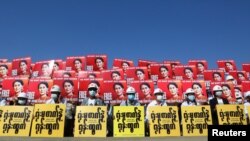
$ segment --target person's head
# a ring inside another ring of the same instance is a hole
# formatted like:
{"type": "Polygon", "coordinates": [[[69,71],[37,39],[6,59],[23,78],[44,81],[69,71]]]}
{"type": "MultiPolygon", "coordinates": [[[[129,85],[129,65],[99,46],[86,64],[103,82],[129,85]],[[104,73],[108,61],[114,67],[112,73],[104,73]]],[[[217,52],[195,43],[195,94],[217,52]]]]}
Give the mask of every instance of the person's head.
{"type": "Polygon", "coordinates": [[[91,84],[91,86],[95,86],[97,89],[97,93],[101,92],[100,91],[100,84],[97,80],[93,80],[89,83],[89,87],[91,84]]]}
{"type": "Polygon", "coordinates": [[[21,60],[19,63],[19,67],[21,71],[21,72],[25,73],[27,71],[28,65],[27,67],[28,63],[26,60],[21,60]]]}
{"type": "Polygon", "coordinates": [[[230,62],[225,62],[225,65],[228,71],[234,70],[233,69],[233,64],[230,62]]]}
{"type": "Polygon", "coordinates": [[[174,72],[176,65],[177,67],[177,63],[171,63],[171,67],[174,72]]]}
{"type": "Polygon", "coordinates": [[[156,88],[154,91],[154,95],[155,95],[157,101],[161,102],[163,99],[163,94],[164,94],[162,90],[160,88],[156,88]]]}
{"type": "Polygon", "coordinates": [[[116,80],[121,80],[121,74],[117,71],[113,71],[111,74],[112,80],[118,81],[116,80]]]}
{"type": "Polygon", "coordinates": [[[71,77],[71,76],[70,72],[64,72],[63,75],[64,78],[67,78],[71,77]]]}
{"type": "Polygon", "coordinates": [[[74,84],[72,80],[65,80],[63,83],[63,87],[67,95],[70,95],[68,94],[73,95],[74,91],[74,84]]]}
{"type": "Polygon", "coordinates": [[[187,79],[193,79],[193,72],[192,68],[188,67],[184,69],[185,77],[186,75],[187,79]]]}
{"type": "Polygon", "coordinates": [[[139,81],[140,80],[144,80],[145,78],[145,73],[143,69],[137,69],[136,71],[136,75],[139,81]]]}
{"type": "Polygon", "coordinates": [[[49,64],[48,63],[44,63],[43,65],[42,63],[42,69],[41,67],[42,73],[42,75],[49,75],[50,71],[49,73],[50,69],[49,71],[49,64]]]}
{"type": "Polygon", "coordinates": [[[8,72],[8,66],[6,64],[2,64],[1,66],[0,64],[0,74],[3,76],[7,76],[8,72]]]}
{"type": "Polygon", "coordinates": [[[161,74],[162,78],[168,78],[169,76],[169,72],[168,74],[169,71],[167,67],[165,66],[160,66],[159,71],[161,74]]]}
{"type": "Polygon", "coordinates": [[[89,75],[88,73],[88,78],[91,79],[95,79],[97,77],[96,74],[92,73],[90,73],[89,75]]]}
{"type": "Polygon", "coordinates": [[[193,89],[195,94],[198,96],[198,95],[202,95],[203,91],[202,93],[202,85],[200,83],[196,82],[192,84],[192,89],[193,89]]]}
{"type": "Polygon", "coordinates": [[[74,60],[74,63],[75,69],[77,72],[82,70],[82,60],[78,58],[74,60]]]}
{"type": "Polygon", "coordinates": [[[199,73],[203,73],[205,69],[205,66],[203,62],[198,62],[197,64],[197,68],[199,72],[199,73]]]}
{"type": "Polygon", "coordinates": [[[27,94],[22,92],[23,93],[19,93],[17,97],[18,100],[17,101],[19,105],[26,105],[28,101],[28,97],[27,94]]]}
{"type": "Polygon", "coordinates": [[[129,68],[130,64],[127,62],[125,61],[121,63],[121,65],[124,72],[125,70],[126,72],[127,68],[129,68]]]}
{"type": "Polygon", "coordinates": [[[53,71],[55,71],[59,70],[59,63],[58,62],[54,62],[53,67],[53,71]]]}
{"type": "Polygon", "coordinates": [[[220,73],[219,72],[215,72],[214,71],[213,76],[214,81],[222,81],[222,77],[220,73]]]}
{"type": "Polygon", "coordinates": [[[16,94],[23,92],[23,88],[24,82],[23,81],[18,79],[18,80],[13,81],[12,86],[13,87],[16,94]]]}
{"type": "Polygon", "coordinates": [[[232,75],[228,75],[227,77],[226,75],[226,80],[227,82],[231,82],[236,85],[237,83],[237,82],[232,75]]]}
{"type": "Polygon", "coordinates": [[[195,101],[195,94],[193,89],[192,88],[188,88],[185,93],[185,94],[187,101],[193,101],[191,102],[195,101]]]}
{"type": "Polygon", "coordinates": [[[136,92],[134,88],[130,86],[129,86],[126,91],[127,96],[129,101],[134,101],[135,100],[135,96],[136,92]]]}
{"type": "Polygon", "coordinates": [[[50,91],[51,93],[51,98],[56,102],[57,102],[60,96],[61,92],[61,90],[59,86],[57,85],[53,85],[50,91]]]}
{"type": "Polygon", "coordinates": [[[178,93],[178,85],[176,83],[172,82],[168,84],[168,89],[171,95],[173,96],[178,95],[179,91],[178,93]]]}
{"type": "Polygon", "coordinates": [[[149,83],[144,82],[140,84],[140,89],[145,96],[150,96],[151,91],[151,87],[150,87],[149,83]]]}
{"type": "Polygon", "coordinates": [[[221,98],[223,94],[223,90],[221,86],[217,85],[216,84],[213,88],[213,93],[215,97],[221,98]]]}
{"type": "Polygon", "coordinates": [[[88,92],[90,97],[95,97],[97,94],[98,88],[97,84],[92,82],[92,84],[91,82],[88,86],[88,92]]]}
{"type": "Polygon", "coordinates": [[[122,83],[118,82],[116,83],[114,83],[113,88],[118,96],[120,96],[124,94],[124,85],[123,87],[122,83]]]}
{"type": "Polygon", "coordinates": [[[47,82],[43,81],[44,82],[40,82],[38,85],[38,89],[41,96],[46,96],[48,92],[48,88],[49,86],[47,82]]]}
{"type": "Polygon", "coordinates": [[[243,104],[243,99],[241,89],[238,87],[234,87],[234,90],[237,103],[241,104],[242,102],[243,104]]]}
{"type": "Polygon", "coordinates": [[[242,81],[246,80],[245,76],[243,72],[238,72],[237,75],[239,80],[242,81]]]}
{"type": "Polygon", "coordinates": [[[230,97],[231,95],[231,90],[229,85],[228,84],[224,84],[222,85],[223,93],[225,96],[226,97],[230,97]]]}
{"type": "Polygon", "coordinates": [[[99,70],[103,70],[104,68],[104,59],[100,57],[97,57],[95,60],[96,65],[98,69],[99,70]]]}

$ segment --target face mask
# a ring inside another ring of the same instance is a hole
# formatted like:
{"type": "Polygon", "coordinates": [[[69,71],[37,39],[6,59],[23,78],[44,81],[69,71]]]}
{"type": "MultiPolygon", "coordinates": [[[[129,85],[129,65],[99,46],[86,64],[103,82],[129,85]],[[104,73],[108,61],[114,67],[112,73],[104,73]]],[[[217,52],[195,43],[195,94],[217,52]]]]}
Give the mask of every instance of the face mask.
{"type": "Polygon", "coordinates": [[[242,99],[237,99],[238,104],[239,103],[242,103],[242,99]]]}
{"type": "Polygon", "coordinates": [[[193,95],[188,95],[188,99],[191,101],[194,101],[195,100],[195,96],[193,95]]]}
{"type": "Polygon", "coordinates": [[[156,98],[158,101],[162,101],[163,100],[163,96],[161,95],[157,95],[156,98]]]}
{"type": "Polygon", "coordinates": [[[133,101],[135,99],[135,95],[128,95],[128,100],[133,101]]]}
{"type": "Polygon", "coordinates": [[[222,96],[222,92],[221,91],[217,91],[216,93],[215,91],[215,95],[218,97],[221,97],[222,96]]]}
{"type": "Polygon", "coordinates": [[[94,90],[90,91],[89,90],[89,95],[93,97],[96,95],[96,91],[92,91],[94,90]]]}
{"type": "Polygon", "coordinates": [[[51,98],[55,101],[57,101],[58,97],[58,95],[56,94],[51,94],[51,98]]]}
{"type": "Polygon", "coordinates": [[[26,101],[27,100],[18,100],[18,104],[23,105],[25,105],[26,101]]]}

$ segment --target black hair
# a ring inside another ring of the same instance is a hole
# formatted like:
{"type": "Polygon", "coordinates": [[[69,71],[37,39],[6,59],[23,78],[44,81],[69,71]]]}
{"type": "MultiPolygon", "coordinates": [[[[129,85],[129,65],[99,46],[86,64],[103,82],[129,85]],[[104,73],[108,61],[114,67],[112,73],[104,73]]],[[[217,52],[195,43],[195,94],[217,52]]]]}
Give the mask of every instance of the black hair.
{"type": "Polygon", "coordinates": [[[151,88],[149,84],[150,83],[144,82],[140,84],[140,90],[142,86],[145,85],[149,88],[151,88]]]}
{"type": "Polygon", "coordinates": [[[64,72],[63,75],[68,75],[69,77],[73,76],[69,73],[71,72],[64,72]]]}
{"type": "Polygon", "coordinates": [[[193,71],[191,67],[188,67],[184,68],[184,74],[186,70],[190,70],[192,73],[193,71]]]}
{"type": "Polygon", "coordinates": [[[121,62],[121,65],[125,64],[124,63],[128,65],[129,66],[130,66],[129,62],[125,61],[121,62]]]}
{"type": "Polygon", "coordinates": [[[76,61],[80,61],[78,62],[82,63],[82,60],[78,58],[77,57],[74,61],[74,65],[76,61]]]}
{"type": "Polygon", "coordinates": [[[201,89],[202,87],[202,85],[200,83],[196,82],[195,81],[192,85],[192,89],[194,85],[198,85],[201,89]]]}
{"type": "Polygon", "coordinates": [[[7,69],[8,71],[8,66],[6,64],[2,64],[1,66],[0,64],[0,67],[3,67],[7,69]]]}
{"type": "Polygon", "coordinates": [[[111,74],[111,78],[113,74],[117,74],[117,75],[121,76],[120,72],[118,71],[113,71],[111,74]]]}
{"type": "Polygon", "coordinates": [[[171,82],[168,84],[168,88],[169,90],[169,86],[172,85],[174,85],[177,89],[178,87],[178,86],[175,82],[171,82]]]}
{"type": "Polygon", "coordinates": [[[124,89],[124,87],[122,83],[118,82],[117,82],[113,84],[113,88],[115,91],[115,86],[118,85],[124,89]]]}
{"type": "Polygon", "coordinates": [[[22,64],[20,63],[25,63],[27,65],[28,64],[27,60],[22,60],[19,62],[19,66],[22,64]]]}
{"type": "Polygon", "coordinates": [[[97,57],[95,58],[95,62],[98,60],[102,60],[100,61],[104,62],[104,59],[101,57],[97,57]]]}
{"type": "Polygon", "coordinates": [[[63,88],[65,84],[66,83],[70,83],[73,87],[74,85],[74,84],[72,80],[65,80],[63,83],[63,88]]]}
{"type": "Polygon", "coordinates": [[[40,82],[38,85],[38,90],[39,88],[42,83],[43,84],[48,88],[48,82],[44,81],[40,82]]]}
{"type": "Polygon", "coordinates": [[[142,69],[137,69],[135,72],[136,75],[138,71],[141,71],[144,75],[145,73],[143,69],[142,69]]]}
{"type": "Polygon", "coordinates": [[[23,80],[18,79],[18,80],[13,81],[12,83],[12,87],[14,87],[14,85],[17,81],[18,82],[22,85],[24,85],[24,84],[23,80]]]}
{"type": "Polygon", "coordinates": [[[162,68],[167,69],[165,70],[169,71],[167,67],[165,66],[160,66],[159,71],[160,72],[162,68]]]}

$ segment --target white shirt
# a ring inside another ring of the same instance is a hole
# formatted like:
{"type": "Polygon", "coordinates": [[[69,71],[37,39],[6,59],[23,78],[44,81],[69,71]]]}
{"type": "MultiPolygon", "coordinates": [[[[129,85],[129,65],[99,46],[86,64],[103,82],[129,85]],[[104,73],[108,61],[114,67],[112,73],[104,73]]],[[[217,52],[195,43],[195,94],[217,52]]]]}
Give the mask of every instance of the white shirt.
{"type": "Polygon", "coordinates": [[[195,102],[191,102],[190,100],[189,104],[187,101],[185,101],[180,105],[183,106],[195,106],[196,105],[195,102]]]}
{"type": "Polygon", "coordinates": [[[6,100],[1,98],[0,101],[0,106],[5,106],[6,104],[6,100]]]}
{"type": "Polygon", "coordinates": [[[88,99],[88,105],[94,106],[95,104],[95,99],[88,99]]]}
{"type": "Polygon", "coordinates": [[[165,100],[164,103],[162,103],[158,104],[157,100],[154,100],[150,102],[147,107],[146,114],[146,119],[148,119],[149,115],[149,107],[152,106],[167,106],[167,104],[165,100]]]}
{"type": "Polygon", "coordinates": [[[219,105],[223,105],[224,104],[222,99],[217,98],[217,101],[219,105]]]}

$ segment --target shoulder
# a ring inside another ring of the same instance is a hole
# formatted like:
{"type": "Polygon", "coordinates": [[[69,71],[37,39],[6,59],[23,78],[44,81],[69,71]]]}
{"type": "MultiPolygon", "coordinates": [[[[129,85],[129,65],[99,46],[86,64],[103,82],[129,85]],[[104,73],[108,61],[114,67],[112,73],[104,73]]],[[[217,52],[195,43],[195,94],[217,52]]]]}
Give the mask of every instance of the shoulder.
{"type": "Polygon", "coordinates": [[[88,101],[88,98],[87,98],[83,99],[81,106],[82,105],[87,105],[88,101]]]}

